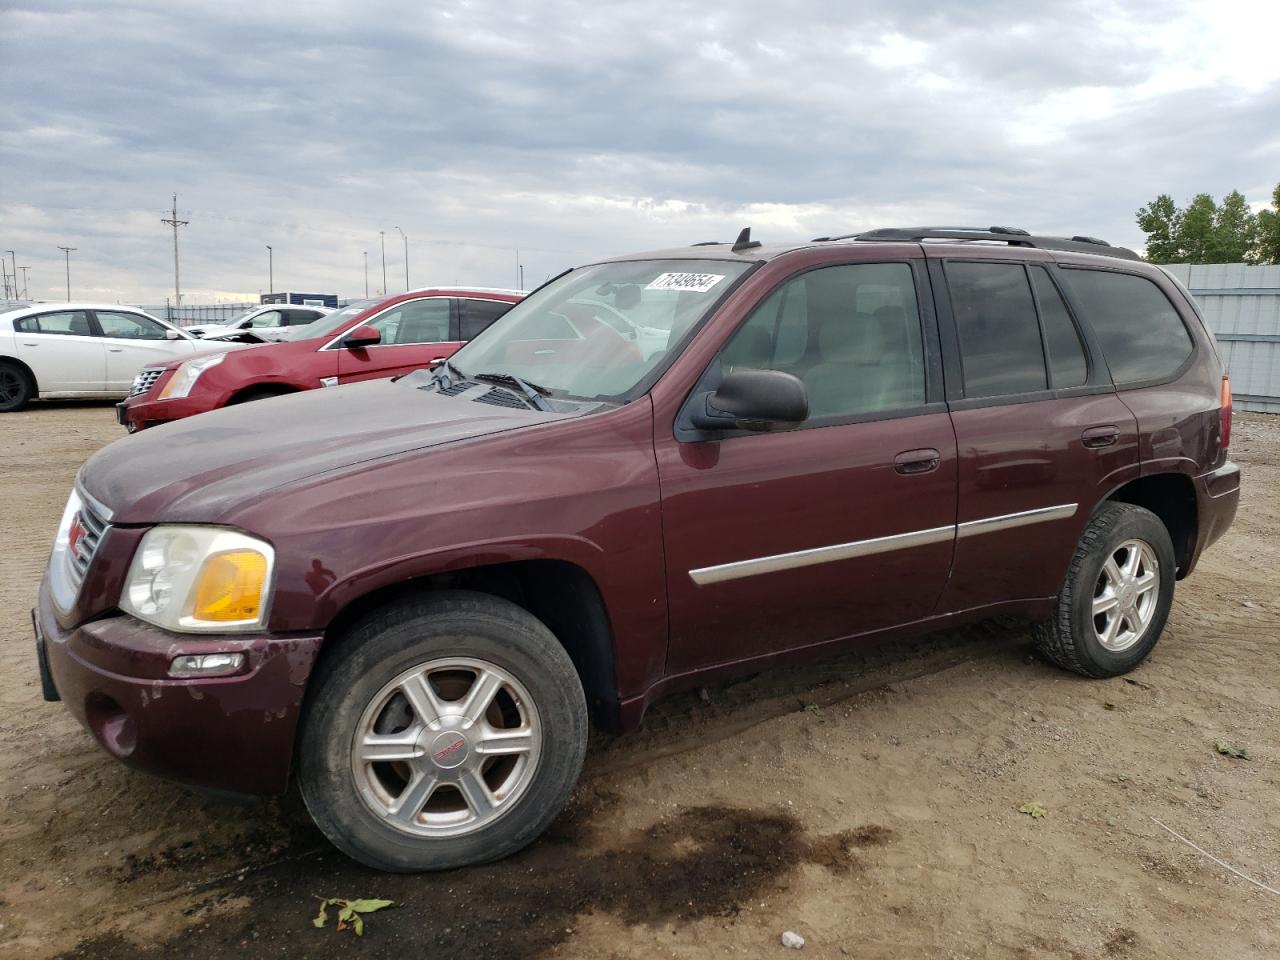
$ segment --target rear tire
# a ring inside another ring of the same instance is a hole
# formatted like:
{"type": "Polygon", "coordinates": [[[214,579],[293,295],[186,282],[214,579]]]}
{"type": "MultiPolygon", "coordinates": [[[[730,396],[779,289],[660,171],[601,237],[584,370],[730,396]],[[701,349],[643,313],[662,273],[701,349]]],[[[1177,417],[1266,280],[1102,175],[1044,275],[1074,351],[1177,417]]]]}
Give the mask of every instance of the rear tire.
{"type": "Polygon", "coordinates": [[[570,657],[549,629],[521,607],[485,594],[450,591],[403,603],[368,616],[350,629],[316,671],[300,738],[299,783],[305,804],[320,829],[344,853],[373,868],[398,872],[439,870],[495,860],[512,854],[534,840],[560,811],[577,781],[585,754],[588,728],[585,696],[570,657]]]}
{"type": "Polygon", "coordinates": [[[1165,626],[1172,603],[1177,561],[1167,527],[1147,509],[1127,503],[1107,503],[1093,516],[1081,537],[1057,602],[1054,617],[1033,627],[1034,642],[1041,653],[1054,664],[1092,678],[1114,677],[1129,672],[1150,654],[1165,626]]]}
{"type": "Polygon", "coordinates": [[[0,413],[16,412],[26,407],[36,392],[35,384],[29,373],[18,364],[6,361],[0,361],[0,413]]]}

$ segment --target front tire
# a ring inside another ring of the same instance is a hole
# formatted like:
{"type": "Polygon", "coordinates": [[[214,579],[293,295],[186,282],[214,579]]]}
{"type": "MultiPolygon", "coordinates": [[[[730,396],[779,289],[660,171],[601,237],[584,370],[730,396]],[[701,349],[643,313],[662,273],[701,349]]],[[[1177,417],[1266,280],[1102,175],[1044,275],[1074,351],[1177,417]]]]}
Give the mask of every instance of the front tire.
{"type": "Polygon", "coordinates": [[[1052,618],[1034,627],[1034,640],[1041,653],[1054,664],[1092,678],[1114,677],[1129,672],[1149,655],[1164,628],[1171,607],[1176,573],[1176,558],[1168,530],[1159,518],[1143,507],[1114,501],[1103,506],[1091,519],[1078,544],[1052,618]]]}
{"type": "Polygon", "coordinates": [[[534,840],[562,808],[579,777],[587,743],[587,711],[582,687],[567,653],[547,627],[519,606],[487,595],[457,591],[399,604],[359,622],[318,669],[300,739],[299,778],[302,796],[317,825],[341,851],[374,868],[399,872],[438,870],[491,861],[510,855],[534,840]]]}
{"type": "Polygon", "coordinates": [[[28,372],[17,364],[0,360],[0,413],[17,412],[27,406],[36,393],[35,384],[28,372]]]}

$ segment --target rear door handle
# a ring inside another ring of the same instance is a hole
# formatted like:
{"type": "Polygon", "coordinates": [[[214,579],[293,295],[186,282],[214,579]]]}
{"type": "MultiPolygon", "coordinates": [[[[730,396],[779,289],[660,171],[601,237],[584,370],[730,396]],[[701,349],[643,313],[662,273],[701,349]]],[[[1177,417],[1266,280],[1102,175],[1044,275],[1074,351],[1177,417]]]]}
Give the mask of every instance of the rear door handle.
{"type": "Polygon", "coordinates": [[[1117,425],[1106,425],[1093,427],[1083,430],[1081,437],[1083,445],[1089,448],[1099,448],[1113,445],[1118,441],[1119,429],[1117,425]]]}
{"type": "Polygon", "coordinates": [[[900,452],[894,459],[894,469],[900,474],[907,475],[927,473],[937,469],[940,463],[940,452],[936,449],[928,448],[900,452]]]}

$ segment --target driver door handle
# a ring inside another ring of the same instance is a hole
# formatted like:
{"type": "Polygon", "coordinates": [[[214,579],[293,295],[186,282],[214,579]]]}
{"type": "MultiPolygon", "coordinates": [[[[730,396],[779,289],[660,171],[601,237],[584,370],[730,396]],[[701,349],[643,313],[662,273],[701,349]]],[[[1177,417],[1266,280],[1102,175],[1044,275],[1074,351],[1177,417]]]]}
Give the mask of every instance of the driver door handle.
{"type": "Polygon", "coordinates": [[[940,463],[940,452],[933,448],[924,448],[899,453],[894,459],[894,468],[897,473],[904,475],[908,475],[928,473],[937,469],[940,463]]]}
{"type": "Polygon", "coordinates": [[[1119,433],[1119,427],[1115,425],[1104,425],[1089,428],[1084,430],[1081,436],[1082,444],[1088,448],[1099,448],[1113,445],[1118,441],[1119,433]]]}

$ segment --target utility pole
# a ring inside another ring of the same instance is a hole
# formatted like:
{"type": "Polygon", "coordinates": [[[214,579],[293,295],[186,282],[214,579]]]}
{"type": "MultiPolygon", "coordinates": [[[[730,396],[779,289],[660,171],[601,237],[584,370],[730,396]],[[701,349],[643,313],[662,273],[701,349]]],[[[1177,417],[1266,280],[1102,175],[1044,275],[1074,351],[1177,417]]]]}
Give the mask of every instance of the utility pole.
{"type": "MultiPolygon", "coordinates": [[[[10,284],[7,267],[4,265],[3,258],[0,256],[0,278],[3,282],[3,296],[5,300],[11,299],[10,284]]],[[[16,276],[14,279],[14,287],[16,290],[16,276]]],[[[11,296],[16,300],[16,292],[11,296]]]]}
{"type": "Polygon", "coordinates": [[[32,268],[28,265],[19,267],[23,272],[23,277],[21,299],[27,299],[28,288],[27,275],[27,271],[32,268]]]}
{"type": "Polygon", "coordinates": [[[386,273],[385,246],[385,231],[380,231],[382,266],[382,294],[385,296],[387,292],[386,273]]]}
{"type": "Polygon", "coordinates": [[[365,299],[368,299],[368,255],[367,251],[363,251],[364,261],[364,293],[365,299]]]}
{"type": "Polygon", "coordinates": [[[397,226],[394,228],[401,234],[404,245],[404,261],[406,292],[410,290],[409,281],[408,252],[408,240],[402,229],[397,226]]]}
{"type": "Polygon", "coordinates": [[[186,225],[191,221],[178,219],[176,205],[176,192],[173,196],[173,206],[171,218],[162,218],[161,222],[173,226],[175,284],[175,307],[181,309],[181,301],[179,263],[178,228],[186,225]]]}
{"type": "Polygon", "coordinates": [[[64,251],[66,263],[66,296],[67,302],[71,302],[70,285],[69,262],[69,253],[78,249],[59,245],[58,249],[64,251]]]}
{"type": "Polygon", "coordinates": [[[14,299],[18,298],[19,291],[18,290],[17,271],[16,258],[13,249],[6,251],[11,256],[12,269],[10,272],[12,279],[12,290],[14,299]]]}
{"type": "Polygon", "coordinates": [[[273,280],[273,249],[271,245],[265,245],[269,255],[269,293],[274,293],[273,280]]]}

